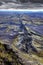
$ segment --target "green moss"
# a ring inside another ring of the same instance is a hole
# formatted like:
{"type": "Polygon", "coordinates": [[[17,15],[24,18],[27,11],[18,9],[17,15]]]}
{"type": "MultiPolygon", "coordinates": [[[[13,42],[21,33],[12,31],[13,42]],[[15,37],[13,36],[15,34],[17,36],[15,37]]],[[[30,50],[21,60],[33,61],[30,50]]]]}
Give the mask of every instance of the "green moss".
{"type": "MultiPolygon", "coordinates": [[[[4,46],[5,45],[0,43],[0,50],[1,48],[0,55],[0,65],[10,65],[8,64],[13,65],[22,65],[24,63],[19,62],[19,58],[17,54],[16,56],[16,54],[12,49],[8,49],[7,52],[4,46]]],[[[6,46],[7,46],[7,45],[6,44],[6,46]]]]}

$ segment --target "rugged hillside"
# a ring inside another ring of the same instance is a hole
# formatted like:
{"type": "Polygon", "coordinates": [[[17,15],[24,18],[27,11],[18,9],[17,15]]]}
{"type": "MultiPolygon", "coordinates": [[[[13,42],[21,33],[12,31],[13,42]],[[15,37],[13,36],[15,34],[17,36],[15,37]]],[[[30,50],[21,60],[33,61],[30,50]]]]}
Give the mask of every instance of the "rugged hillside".
{"type": "Polygon", "coordinates": [[[35,13],[32,12],[26,13],[19,12],[21,13],[13,12],[0,12],[0,65],[2,61],[2,64],[3,65],[3,64],[6,65],[7,64],[8,65],[7,63],[11,64],[10,65],[15,65],[13,64],[17,65],[15,64],[20,65],[18,64],[22,65],[24,64],[25,65],[43,65],[43,13],[38,12],[38,13],[33,12],[35,13]]]}
{"type": "Polygon", "coordinates": [[[25,65],[22,63],[22,59],[19,58],[16,52],[15,52],[11,49],[7,47],[9,46],[5,44],[1,44],[0,42],[0,65],[25,65]]]}

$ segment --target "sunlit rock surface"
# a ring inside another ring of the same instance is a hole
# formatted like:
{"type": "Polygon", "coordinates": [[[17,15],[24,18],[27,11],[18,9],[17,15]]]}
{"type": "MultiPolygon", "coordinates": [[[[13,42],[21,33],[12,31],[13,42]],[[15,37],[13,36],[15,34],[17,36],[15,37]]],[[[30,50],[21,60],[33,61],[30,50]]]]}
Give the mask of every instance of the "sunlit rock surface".
{"type": "MultiPolygon", "coordinates": [[[[24,64],[24,65],[29,65],[30,63],[31,65],[43,65],[43,12],[14,12],[13,10],[12,12],[8,12],[7,10],[6,12],[0,11],[0,60],[2,60],[2,65],[4,64],[4,62],[6,62],[6,61],[3,61],[3,57],[5,57],[5,60],[7,58],[8,61],[8,59],[11,60],[12,59],[12,65],[13,65],[13,62],[15,63],[16,61],[13,61],[14,59],[12,58],[12,56],[15,57],[16,54],[18,55],[19,58],[18,59],[20,58],[20,59],[22,59],[22,64],[24,64]],[[8,58],[6,57],[6,54],[8,54],[7,56],[10,57],[10,58],[8,58]],[[2,58],[2,54],[5,53],[2,58]],[[12,51],[10,52],[10,49],[12,49],[12,51]],[[13,55],[13,51],[14,53],[17,53],[13,55]],[[6,49],[9,49],[6,51],[6,49]],[[4,48],[7,47],[6,49],[4,48]],[[10,52],[11,54],[8,53],[10,52]],[[2,44],[2,47],[1,44],[2,44]],[[1,48],[3,48],[1,49],[1,48]],[[2,49],[4,49],[2,50],[2,49]],[[1,51],[3,51],[1,52],[1,51]],[[12,56],[11,55],[12,54],[12,56]],[[4,45],[5,45],[5,46],[4,45]],[[11,59],[10,59],[11,58],[11,59]]],[[[21,63],[21,60],[20,60],[20,63],[21,63]]],[[[19,63],[19,61],[16,62],[19,63]]],[[[11,62],[9,61],[11,63],[11,62]]],[[[16,58],[17,59],[17,58],[16,58]]],[[[1,62],[0,62],[1,63],[1,62]]],[[[15,64],[16,65],[16,64],[15,64]]]]}

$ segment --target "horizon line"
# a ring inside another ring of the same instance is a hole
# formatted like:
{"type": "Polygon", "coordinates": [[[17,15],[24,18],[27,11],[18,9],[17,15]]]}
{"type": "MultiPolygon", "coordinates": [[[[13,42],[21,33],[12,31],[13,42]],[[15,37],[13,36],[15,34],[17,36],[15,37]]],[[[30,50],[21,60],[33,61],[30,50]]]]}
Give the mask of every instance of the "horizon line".
{"type": "Polygon", "coordinates": [[[20,12],[18,11],[23,12],[43,12],[43,9],[0,9],[0,13],[1,12],[7,11],[5,12],[9,11],[7,12],[13,12],[11,11],[16,12],[20,12]]]}

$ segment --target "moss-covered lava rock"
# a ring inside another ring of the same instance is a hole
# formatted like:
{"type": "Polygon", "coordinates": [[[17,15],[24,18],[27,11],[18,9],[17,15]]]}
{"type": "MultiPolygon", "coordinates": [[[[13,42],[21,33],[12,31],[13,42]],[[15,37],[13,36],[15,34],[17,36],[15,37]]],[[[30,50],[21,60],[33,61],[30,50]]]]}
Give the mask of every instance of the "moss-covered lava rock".
{"type": "Polygon", "coordinates": [[[19,58],[17,54],[16,55],[16,51],[15,53],[12,49],[8,49],[6,44],[1,44],[0,42],[0,65],[23,65],[23,63],[19,61],[19,58]]]}

